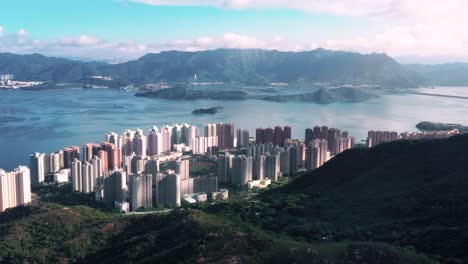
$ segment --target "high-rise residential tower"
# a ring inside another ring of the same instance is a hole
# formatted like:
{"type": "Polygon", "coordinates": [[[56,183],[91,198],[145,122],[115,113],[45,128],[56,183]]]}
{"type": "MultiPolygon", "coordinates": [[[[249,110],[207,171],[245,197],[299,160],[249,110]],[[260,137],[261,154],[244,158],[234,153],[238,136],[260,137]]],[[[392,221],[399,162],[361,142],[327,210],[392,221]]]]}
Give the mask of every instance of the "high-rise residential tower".
{"type": "Polygon", "coordinates": [[[20,166],[9,173],[0,168],[0,212],[2,212],[9,208],[11,208],[26,204],[31,202],[31,180],[30,171],[27,167],[23,166],[20,166]]]}

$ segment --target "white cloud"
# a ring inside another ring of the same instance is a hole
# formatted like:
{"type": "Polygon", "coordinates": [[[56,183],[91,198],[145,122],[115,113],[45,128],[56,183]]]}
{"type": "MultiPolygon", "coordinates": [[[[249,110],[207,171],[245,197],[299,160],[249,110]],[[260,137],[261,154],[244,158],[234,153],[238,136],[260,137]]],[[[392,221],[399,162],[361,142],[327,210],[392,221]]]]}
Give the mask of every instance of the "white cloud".
{"type": "MultiPolygon", "coordinates": [[[[444,58],[448,61],[453,61],[457,58],[468,58],[468,32],[465,28],[468,23],[468,0],[379,0],[255,0],[124,0],[155,5],[204,6],[241,9],[250,8],[287,8],[307,11],[333,14],[341,16],[358,16],[365,17],[373,27],[351,37],[343,38],[339,33],[347,29],[347,25],[327,39],[316,39],[314,34],[305,34],[301,40],[292,40],[287,38],[288,32],[278,32],[285,34],[261,38],[254,36],[231,32],[213,36],[199,36],[192,39],[182,39],[165,42],[158,41],[147,43],[138,43],[130,40],[119,42],[110,42],[91,36],[85,35],[60,39],[55,41],[29,40],[25,30],[21,30],[15,34],[3,33],[4,37],[0,38],[0,49],[19,53],[40,52],[51,55],[82,57],[132,59],[150,52],[158,52],[166,50],[175,50],[194,51],[219,48],[257,48],[290,51],[310,50],[320,47],[336,50],[347,50],[365,53],[383,52],[396,57],[431,57],[444,58]]],[[[0,28],[0,34],[4,31],[0,28]]]]}
{"type": "Polygon", "coordinates": [[[414,55],[421,56],[468,57],[468,32],[465,27],[468,23],[468,0],[462,0],[314,0],[197,0],[128,0],[128,1],[154,5],[191,6],[208,6],[220,8],[246,9],[251,8],[276,8],[301,10],[306,12],[331,14],[339,16],[362,17],[369,19],[368,24],[373,26],[373,32],[362,33],[358,36],[346,39],[340,39],[338,33],[334,39],[318,41],[314,39],[305,39],[300,43],[296,43],[293,48],[283,40],[275,42],[269,41],[263,41],[245,36],[240,36],[226,34],[222,43],[217,42],[217,46],[232,47],[248,47],[267,48],[276,45],[279,49],[292,50],[299,50],[319,46],[332,49],[343,49],[364,52],[385,52],[394,56],[401,56],[414,55]]]}
{"type": "Polygon", "coordinates": [[[101,41],[97,38],[92,36],[82,35],[78,37],[72,37],[64,38],[59,41],[61,45],[76,46],[91,46],[99,44],[101,41]]]}
{"type": "Polygon", "coordinates": [[[4,36],[3,35],[3,28],[4,27],[0,26],[0,37],[4,36]]]}
{"type": "Polygon", "coordinates": [[[23,37],[27,35],[27,33],[24,29],[20,29],[17,33],[17,35],[19,38],[23,37]]]}
{"type": "Polygon", "coordinates": [[[223,38],[224,46],[228,48],[267,48],[267,44],[263,41],[256,38],[237,34],[233,33],[228,33],[223,36],[223,38]]]}
{"type": "Polygon", "coordinates": [[[284,44],[281,36],[275,36],[270,40],[259,39],[251,36],[234,33],[226,33],[221,36],[213,37],[204,36],[192,40],[188,39],[181,39],[165,43],[151,43],[148,48],[154,52],[165,50],[172,50],[195,51],[220,48],[233,48],[244,49],[251,48],[274,49],[281,49],[281,45],[284,44]]]}

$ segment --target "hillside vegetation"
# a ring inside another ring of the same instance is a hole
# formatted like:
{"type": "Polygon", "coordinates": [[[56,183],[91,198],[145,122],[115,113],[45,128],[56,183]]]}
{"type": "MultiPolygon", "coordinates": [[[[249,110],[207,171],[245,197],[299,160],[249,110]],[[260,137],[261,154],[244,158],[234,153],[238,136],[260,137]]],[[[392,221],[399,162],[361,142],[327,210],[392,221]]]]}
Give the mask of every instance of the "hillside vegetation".
{"type": "Polygon", "coordinates": [[[358,242],[308,243],[294,240],[288,237],[263,231],[248,224],[234,221],[197,210],[187,209],[180,209],[164,215],[126,216],[119,217],[101,212],[85,206],[64,207],[56,204],[42,204],[38,207],[20,207],[6,213],[10,216],[9,222],[0,224],[0,262],[5,263],[177,263],[318,263],[357,264],[362,262],[387,264],[408,263],[433,263],[427,258],[410,250],[380,243],[358,242]]]}

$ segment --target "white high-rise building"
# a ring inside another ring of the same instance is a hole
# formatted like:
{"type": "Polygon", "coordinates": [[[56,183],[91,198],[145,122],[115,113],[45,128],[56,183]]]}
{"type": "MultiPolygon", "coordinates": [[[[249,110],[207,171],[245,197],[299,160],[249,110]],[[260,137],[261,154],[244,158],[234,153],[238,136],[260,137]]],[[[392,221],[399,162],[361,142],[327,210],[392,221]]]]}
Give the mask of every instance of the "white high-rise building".
{"type": "Polygon", "coordinates": [[[148,133],[147,140],[147,147],[148,155],[151,156],[159,155],[161,154],[164,147],[163,144],[163,136],[161,131],[159,131],[157,127],[153,126],[154,127],[150,128],[148,133]]]}
{"type": "Polygon", "coordinates": [[[57,172],[63,168],[63,166],[61,166],[61,162],[60,153],[58,152],[54,153],[51,153],[49,156],[49,167],[50,165],[49,171],[53,173],[53,172],[57,172]]]}
{"type": "Polygon", "coordinates": [[[182,140],[182,129],[183,125],[175,124],[171,125],[173,126],[169,126],[169,127],[171,131],[171,148],[174,144],[178,144],[183,143],[182,140]]]}
{"type": "Polygon", "coordinates": [[[30,156],[31,177],[31,182],[33,186],[39,186],[44,183],[46,171],[45,162],[46,155],[43,153],[35,153],[30,156]]]}
{"type": "Polygon", "coordinates": [[[122,141],[118,134],[114,132],[108,132],[106,136],[106,141],[110,143],[113,143],[116,148],[120,149],[122,144],[122,141]]]}
{"type": "Polygon", "coordinates": [[[26,204],[31,202],[31,180],[30,171],[26,166],[21,166],[11,172],[7,172],[0,168],[0,212],[6,211],[6,209],[26,204]]]}
{"type": "Polygon", "coordinates": [[[212,136],[214,137],[206,137],[207,139],[207,146],[209,147],[218,146],[218,137],[216,136],[212,136]]]}
{"type": "Polygon", "coordinates": [[[216,137],[217,135],[217,128],[216,124],[205,124],[204,127],[204,136],[207,137],[216,137]]]}
{"type": "Polygon", "coordinates": [[[206,137],[200,137],[198,140],[198,153],[201,154],[206,154],[208,151],[208,138],[206,137]]]}
{"type": "Polygon", "coordinates": [[[76,158],[72,163],[71,170],[71,174],[72,188],[74,191],[86,193],[90,193],[94,191],[94,189],[102,184],[102,177],[103,173],[102,166],[102,160],[95,156],[90,162],[86,161],[82,162],[76,158]]]}
{"type": "Polygon", "coordinates": [[[73,191],[81,192],[83,187],[82,186],[82,163],[80,160],[76,159],[75,158],[71,165],[71,175],[72,187],[73,191]]]}
{"type": "Polygon", "coordinates": [[[153,207],[152,198],[152,174],[136,174],[131,176],[130,186],[131,202],[131,206],[133,211],[134,211],[142,207],[149,208],[153,207]]]}
{"type": "Polygon", "coordinates": [[[122,161],[122,168],[126,171],[128,175],[131,174],[133,174],[134,170],[131,168],[135,166],[132,166],[132,162],[135,156],[135,153],[131,153],[130,155],[123,156],[122,161]]]}
{"type": "Polygon", "coordinates": [[[92,177],[93,181],[93,186],[98,186],[102,182],[103,168],[102,160],[99,157],[95,156],[91,161],[93,169],[93,173],[92,177]]]}
{"type": "Polygon", "coordinates": [[[272,180],[273,181],[277,181],[280,173],[280,156],[277,154],[270,154],[266,156],[265,174],[265,178],[268,178],[272,180]]]}
{"type": "Polygon", "coordinates": [[[190,146],[192,139],[198,138],[199,136],[199,132],[197,127],[187,124],[183,124],[181,128],[181,143],[185,143],[185,144],[190,146]]]}
{"type": "Polygon", "coordinates": [[[316,169],[323,165],[324,163],[328,161],[330,157],[330,153],[328,150],[328,142],[325,140],[316,139],[312,141],[309,144],[307,151],[307,168],[310,170],[316,169]]]}
{"type": "Polygon", "coordinates": [[[257,158],[255,159],[254,164],[254,172],[253,179],[256,180],[263,180],[265,177],[265,171],[266,159],[266,155],[261,155],[257,158]]]}
{"type": "Polygon", "coordinates": [[[249,132],[248,130],[244,130],[238,129],[237,132],[237,147],[242,148],[247,147],[249,144],[249,132]]]}
{"type": "Polygon", "coordinates": [[[137,129],[135,132],[133,140],[133,149],[135,153],[135,155],[142,157],[142,158],[146,157],[147,153],[147,142],[146,137],[141,129],[137,129]]]}
{"type": "Polygon", "coordinates": [[[122,155],[125,156],[129,155],[133,152],[134,152],[133,140],[135,135],[135,131],[133,130],[125,130],[122,136],[122,155]]]}
{"type": "Polygon", "coordinates": [[[222,155],[218,157],[217,166],[218,164],[218,177],[219,181],[224,182],[229,182],[230,180],[228,177],[229,164],[230,160],[230,156],[227,152],[224,156],[222,155]]]}
{"type": "Polygon", "coordinates": [[[13,171],[13,173],[16,177],[16,194],[17,198],[16,200],[18,205],[26,204],[31,202],[31,188],[30,175],[30,171],[27,167],[23,166],[19,166],[18,168],[13,171]]]}
{"type": "Polygon", "coordinates": [[[175,173],[180,175],[181,179],[184,180],[189,178],[189,160],[180,160],[180,159],[176,161],[175,168],[175,173]]]}
{"type": "Polygon", "coordinates": [[[104,196],[103,198],[104,202],[108,204],[112,204],[117,201],[118,202],[125,201],[125,192],[127,191],[126,174],[123,170],[118,170],[114,171],[105,173],[103,181],[103,192],[104,196]]]}
{"type": "Polygon", "coordinates": [[[94,173],[94,169],[92,164],[86,161],[82,164],[82,188],[81,192],[85,193],[89,193],[93,191],[94,187],[94,178],[93,180],[94,173]]]}
{"type": "Polygon", "coordinates": [[[171,150],[172,148],[173,143],[172,142],[172,127],[167,125],[160,129],[162,147],[160,149],[160,153],[163,153],[171,150]]]}
{"type": "Polygon", "coordinates": [[[280,171],[282,175],[289,175],[290,171],[290,152],[288,148],[287,150],[281,151],[280,154],[280,171]]]}
{"type": "Polygon", "coordinates": [[[166,194],[167,192],[167,198],[166,203],[172,206],[176,207],[181,205],[181,185],[180,187],[181,180],[181,176],[178,174],[169,174],[166,178],[167,183],[166,185],[167,189],[166,194]]]}
{"type": "Polygon", "coordinates": [[[231,183],[237,185],[244,185],[248,183],[248,182],[252,180],[253,164],[253,159],[252,157],[248,157],[244,155],[239,155],[241,156],[235,156],[232,160],[231,179],[231,183]]]}

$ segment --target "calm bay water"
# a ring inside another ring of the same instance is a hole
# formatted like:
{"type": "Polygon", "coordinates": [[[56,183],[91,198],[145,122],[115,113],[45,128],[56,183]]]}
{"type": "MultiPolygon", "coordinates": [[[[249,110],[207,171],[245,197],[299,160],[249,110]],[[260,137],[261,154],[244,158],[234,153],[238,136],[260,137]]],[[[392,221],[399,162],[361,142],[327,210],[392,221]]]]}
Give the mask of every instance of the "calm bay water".
{"type": "MultiPolygon", "coordinates": [[[[67,90],[53,90],[37,92],[25,91],[0,90],[0,167],[9,170],[21,164],[29,166],[28,155],[33,152],[51,152],[72,145],[80,145],[90,142],[102,142],[107,132],[114,131],[119,133],[128,128],[141,128],[145,130],[151,126],[185,122],[202,127],[204,123],[215,122],[233,122],[236,128],[246,128],[254,135],[255,128],[279,125],[292,125],[294,138],[303,138],[305,128],[317,125],[326,125],[347,130],[358,140],[365,139],[368,130],[374,129],[403,131],[416,131],[415,125],[420,121],[450,122],[468,124],[468,100],[408,94],[402,95],[385,95],[363,103],[347,104],[338,103],[326,105],[303,103],[280,103],[255,100],[237,101],[215,101],[209,100],[187,101],[175,101],[134,97],[132,93],[103,89],[71,89],[67,90]],[[196,108],[217,106],[222,105],[226,111],[216,115],[193,116],[190,112],[196,108]],[[125,109],[114,108],[115,104],[126,105],[125,109]]],[[[417,91],[453,95],[468,96],[468,88],[428,88],[417,91]]]]}

